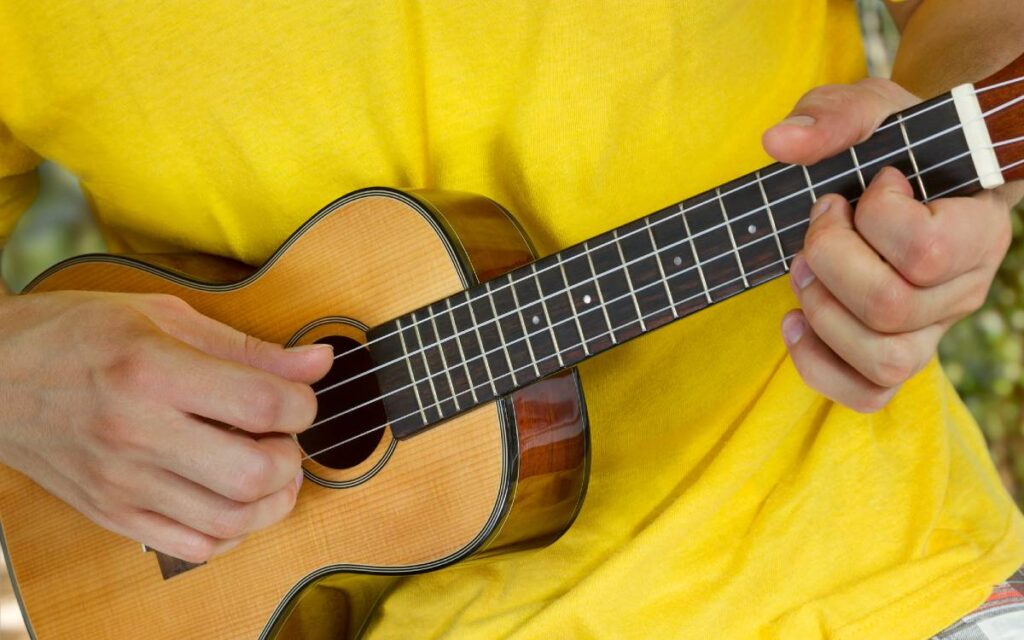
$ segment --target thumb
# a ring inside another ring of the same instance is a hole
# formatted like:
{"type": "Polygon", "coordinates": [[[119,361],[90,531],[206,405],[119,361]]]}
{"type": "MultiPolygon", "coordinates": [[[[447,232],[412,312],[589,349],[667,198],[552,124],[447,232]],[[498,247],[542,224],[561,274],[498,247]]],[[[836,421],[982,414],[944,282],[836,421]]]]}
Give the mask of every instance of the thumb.
{"type": "Polygon", "coordinates": [[[889,115],[918,103],[918,98],[893,82],[879,79],[867,79],[851,85],[830,85],[814,89],[803,96],[789,116],[779,124],[766,131],[762,140],[765,149],[774,159],[788,163],[810,165],[835,155],[868,138],[889,115]]]}

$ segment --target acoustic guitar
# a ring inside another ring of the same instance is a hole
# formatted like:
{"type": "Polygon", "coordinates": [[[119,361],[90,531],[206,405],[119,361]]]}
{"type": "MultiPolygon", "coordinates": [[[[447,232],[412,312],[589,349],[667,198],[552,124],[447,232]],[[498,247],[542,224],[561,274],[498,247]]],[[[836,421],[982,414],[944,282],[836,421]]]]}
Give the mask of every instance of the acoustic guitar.
{"type": "Polygon", "coordinates": [[[207,315],[265,340],[291,345],[325,342],[335,345],[335,366],[315,388],[320,406],[316,422],[296,439],[304,452],[305,485],[290,517],[201,566],[158,554],[98,527],[27,478],[9,468],[0,468],[0,512],[3,546],[29,631],[39,640],[147,638],[151,640],[356,637],[372,622],[375,605],[398,577],[547,545],[569,528],[583,501],[588,477],[588,424],[575,364],[784,274],[802,245],[811,206],[819,195],[836,192],[855,202],[880,168],[893,165],[908,175],[920,201],[968,194],[1024,177],[1024,57],[981,84],[965,85],[889,118],[868,140],[814,166],[774,164],[549,256],[537,258],[526,235],[507,211],[488,198],[464,193],[370,188],[339,198],[312,217],[259,269],[246,275],[209,260],[82,256],[53,267],[30,285],[29,293],[69,289],[174,294],[207,315]],[[317,584],[334,587],[326,591],[332,628],[305,629],[295,607],[317,584]]]}

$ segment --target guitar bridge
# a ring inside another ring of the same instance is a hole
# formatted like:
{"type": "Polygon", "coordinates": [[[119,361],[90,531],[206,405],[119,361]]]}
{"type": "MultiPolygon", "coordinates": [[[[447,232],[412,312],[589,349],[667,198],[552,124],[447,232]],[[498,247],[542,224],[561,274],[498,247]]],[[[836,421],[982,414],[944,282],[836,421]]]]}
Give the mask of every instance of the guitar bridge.
{"type": "Polygon", "coordinates": [[[201,566],[206,563],[192,563],[172,557],[149,548],[145,545],[142,546],[144,552],[153,552],[156,556],[162,577],[166,580],[197,567],[201,566]]]}

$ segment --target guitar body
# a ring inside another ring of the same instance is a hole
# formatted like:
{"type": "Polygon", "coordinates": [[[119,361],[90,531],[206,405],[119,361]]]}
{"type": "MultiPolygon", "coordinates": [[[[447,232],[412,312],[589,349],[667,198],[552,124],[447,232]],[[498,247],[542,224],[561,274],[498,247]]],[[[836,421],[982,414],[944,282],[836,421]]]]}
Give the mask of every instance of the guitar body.
{"type": "MultiPolygon", "coordinates": [[[[464,559],[479,563],[498,554],[548,544],[566,530],[579,510],[585,491],[589,456],[585,407],[575,369],[549,377],[399,441],[387,431],[342,464],[320,464],[315,456],[304,461],[306,478],[293,513],[281,523],[247,538],[239,547],[198,567],[159,555],[95,525],[19,473],[0,466],[0,516],[5,551],[27,623],[37,640],[72,638],[174,640],[197,638],[345,638],[358,636],[371,619],[375,604],[398,576],[442,568],[464,559]],[[313,599],[321,610],[311,618],[299,602],[313,599]]],[[[136,259],[101,256],[77,257],[50,270],[30,286],[36,292],[70,289],[174,294],[205,314],[265,340],[291,345],[333,338],[364,343],[367,329],[534,260],[530,244],[507,212],[488,199],[466,194],[368,189],[340,198],[313,217],[260,269],[238,280],[238,270],[191,259],[157,267],[136,259]]],[[[345,426],[331,436],[342,440],[345,426]]]]}

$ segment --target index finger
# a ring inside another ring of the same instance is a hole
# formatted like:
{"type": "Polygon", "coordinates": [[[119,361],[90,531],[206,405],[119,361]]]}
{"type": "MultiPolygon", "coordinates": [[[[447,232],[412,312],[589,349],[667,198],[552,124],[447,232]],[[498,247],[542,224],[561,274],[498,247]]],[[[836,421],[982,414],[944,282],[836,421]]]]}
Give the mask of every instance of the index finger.
{"type": "Polygon", "coordinates": [[[280,432],[285,433],[299,433],[311,425],[317,413],[317,402],[312,388],[305,384],[293,382],[256,368],[217,358],[168,336],[158,349],[147,357],[141,374],[151,393],[178,410],[254,433],[280,432]]]}

